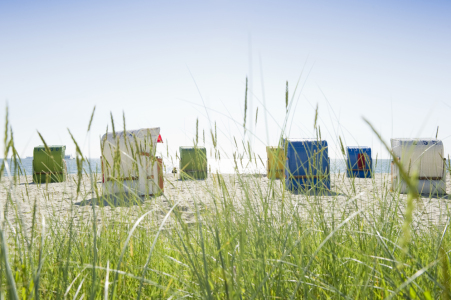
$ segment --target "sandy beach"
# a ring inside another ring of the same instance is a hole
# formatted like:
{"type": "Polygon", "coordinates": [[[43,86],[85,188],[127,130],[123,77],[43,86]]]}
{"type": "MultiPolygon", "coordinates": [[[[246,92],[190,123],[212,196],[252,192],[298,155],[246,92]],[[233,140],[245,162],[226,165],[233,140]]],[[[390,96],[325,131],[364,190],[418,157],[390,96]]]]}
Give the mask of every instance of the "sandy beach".
{"type": "MultiPolygon", "coordinates": [[[[109,201],[97,196],[102,194],[100,177],[83,176],[80,191],[77,197],[77,175],[69,175],[67,182],[37,185],[32,183],[32,176],[22,177],[12,188],[8,177],[3,177],[1,182],[0,203],[2,211],[8,210],[7,217],[10,224],[17,224],[17,217],[21,216],[25,227],[31,227],[33,216],[33,208],[36,203],[37,216],[44,216],[47,220],[63,222],[72,216],[77,220],[89,220],[93,212],[92,203],[103,201],[103,205],[95,206],[97,220],[113,217],[119,220],[121,215],[133,216],[132,221],[151,209],[156,227],[174,203],[178,203],[177,207],[184,221],[188,223],[196,222],[196,202],[200,211],[214,209],[216,203],[221,202],[222,196],[216,176],[209,175],[207,180],[191,181],[182,181],[172,175],[166,175],[164,195],[156,197],[142,197],[129,202],[118,199],[110,199],[109,201]],[[12,202],[7,202],[10,189],[12,202]],[[98,189],[96,193],[92,186],[98,189]],[[10,203],[17,203],[13,207],[10,203]]],[[[345,219],[351,212],[362,209],[361,213],[370,223],[373,218],[384,218],[385,210],[396,211],[401,218],[406,202],[407,195],[397,195],[389,191],[390,174],[377,174],[371,179],[348,179],[345,175],[332,174],[331,179],[331,194],[323,196],[297,195],[284,190],[280,180],[274,181],[274,195],[267,195],[270,182],[264,175],[223,175],[223,181],[227,187],[234,209],[241,210],[245,208],[244,197],[252,198],[253,210],[258,211],[263,199],[269,199],[271,208],[273,212],[279,209],[289,209],[302,215],[337,221],[345,219]],[[254,194],[244,193],[251,190],[254,194]],[[282,196],[285,200],[282,207],[282,196]],[[400,210],[393,209],[396,205],[400,210]]],[[[440,227],[447,223],[449,196],[439,197],[423,197],[415,203],[414,227],[420,228],[440,227]]],[[[451,193],[449,176],[447,182],[447,194],[451,193]]]]}

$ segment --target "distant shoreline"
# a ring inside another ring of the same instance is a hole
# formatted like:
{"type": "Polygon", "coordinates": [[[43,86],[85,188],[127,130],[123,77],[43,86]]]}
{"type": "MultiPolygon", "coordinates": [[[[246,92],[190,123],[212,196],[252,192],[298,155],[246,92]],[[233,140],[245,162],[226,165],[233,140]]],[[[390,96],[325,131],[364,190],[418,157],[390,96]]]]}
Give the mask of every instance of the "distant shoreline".
{"type": "MultiPolygon", "coordinates": [[[[218,172],[222,174],[235,174],[235,164],[233,159],[222,159],[220,160],[208,160],[209,169],[213,173],[218,172]]],[[[243,167],[239,162],[238,169],[239,174],[266,174],[266,166],[262,166],[261,162],[257,161],[258,167],[255,167],[254,161],[247,166],[248,160],[243,159],[243,167]]],[[[390,169],[391,159],[377,159],[377,165],[374,159],[373,162],[373,174],[381,174],[390,173],[390,169]]],[[[346,173],[346,161],[342,159],[331,159],[331,173],[333,174],[346,173]]],[[[100,158],[88,159],[91,164],[92,173],[101,173],[101,165],[100,158]]],[[[66,160],[68,174],[77,174],[78,172],[76,160],[66,160]]],[[[32,171],[32,159],[28,158],[29,159],[22,159],[22,167],[25,171],[27,175],[31,175],[32,171]]],[[[178,163],[174,164],[170,164],[169,159],[163,160],[165,167],[165,174],[170,174],[173,168],[179,169],[178,163]]],[[[83,167],[84,169],[84,173],[90,173],[88,164],[85,162],[83,167]]],[[[7,176],[5,171],[3,176],[7,176]]],[[[4,161],[0,160],[0,164],[4,161]]]]}

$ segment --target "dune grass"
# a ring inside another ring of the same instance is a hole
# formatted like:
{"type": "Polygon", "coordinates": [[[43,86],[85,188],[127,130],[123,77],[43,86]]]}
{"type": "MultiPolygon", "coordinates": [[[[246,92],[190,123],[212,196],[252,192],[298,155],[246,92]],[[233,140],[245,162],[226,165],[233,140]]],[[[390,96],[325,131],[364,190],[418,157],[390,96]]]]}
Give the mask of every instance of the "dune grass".
{"type": "MultiPolygon", "coordinates": [[[[441,225],[413,227],[413,217],[418,197],[413,188],[407,197],[389,191],[389,184],[380,184],[381,177],[375,176],[367,181],[379,190],[370,194],[362,194],[356,186],[356,180],[339,175],[334,177],[334,188],[342,187],[339,193],[328,196],[321,192],[296,195],[285,189],[283,181],[262,179],[258,174],[210,174],[206,181],[180,181],[174,190],[193,201],[192,211],[194,222],[186,222],[186,208],[180,205],[180,199],[164,194],[158,197],[143,199],[129,192],[113,204],[101,201],[100,174],[82,174],[81,165],[86,159],[77,144],[78,174],[67,177],[77,184],[75,189],[67,188],[69,209],[63,212],[55,207],[47,211],[39,209],[40,200],[20,191],[33,188],[15,166],[19,163],[9,125],[5,124],[5,157],[13,156],[13,165],[1,166],[14,171],[9,177],[0,178],[8,200],[2,203],[0,292],[3,299],[250,299],[451,299],[449,253],[451,242],[447,220],[441,225]],[[360,205],[366,197],[378,206],[370,208],[360,205]],[[79,198],[93,200],[86,206],[75,205],[79,198]],[[24,202],[29,204],[30,210],[23,209],[24,202]]],[[[252,163],[259,163],[254,154],[248,148],[252,163]]],[[[404,180],[413,186],[415,180],[406,176],[404,180]]],[[[42,190],[51,189],[51,184],[43,185],[42,190]]],[[[166,186],[174,185],[174,181],[166,180],[166,186]]]]}

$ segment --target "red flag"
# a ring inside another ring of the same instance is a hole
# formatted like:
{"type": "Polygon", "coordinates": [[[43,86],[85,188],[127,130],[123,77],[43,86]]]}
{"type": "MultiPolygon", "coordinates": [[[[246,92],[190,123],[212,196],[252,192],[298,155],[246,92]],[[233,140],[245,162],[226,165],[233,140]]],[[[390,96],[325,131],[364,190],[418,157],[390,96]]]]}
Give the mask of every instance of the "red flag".
{"type": "Polygon", "coordinates": [[[160,133],[157,140],[157,143],[163,143],[163,141],[160,133]]]}

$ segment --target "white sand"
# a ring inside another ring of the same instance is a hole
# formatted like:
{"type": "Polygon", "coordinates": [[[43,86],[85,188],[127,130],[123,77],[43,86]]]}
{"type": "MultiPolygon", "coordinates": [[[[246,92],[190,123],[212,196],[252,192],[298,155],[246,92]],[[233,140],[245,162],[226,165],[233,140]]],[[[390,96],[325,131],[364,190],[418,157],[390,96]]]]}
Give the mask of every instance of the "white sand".
{"type": "MultiPolygon", "coordinates": [[[[399,208],[398,217],[402,217],[407,196],[402,194],[398,199],[396,194],[389,192],[390,174],[376,174],[373,179],[349,179],[342,175],[333,174],[331,187],[332,195],[317,197],[305,195],[295,195],[282,189],[281,180],[275,180],[275,192],[270,198],[270,205],[272,212],[282,209],[280,200],[283,194],[285,198],[285,209],[295,210],[307,218],[322,218],[339,221],[344,219],[352,212],[363,208],[362,214],[370,222],[376,218],[389,221],[388,212],[399,208]]],[[[21,216],[26,227],[30,227],[33,219],[33,207],[36,202],[37,216],[44,216],[49,220],[64,222],[72,216],[77,220],[88,219],[92,214],[91,200],[97,196],[91,189],[91,178],[85,175],[81,184],[81,193],[77,196],[76,175],[68,175],[68,182],[37,185],[32,183],[31,176],[20,178],[20,182],[13,186],[11,200],[18,204],[19,210],[11,209],[11,203],[6,207],[10,186],[9,177],[2,177],[0,195],[0,206],[2,213],[8,208],[7,218],[11,225],[17,226],[18,222],[17,216],[21,216]],[[84,200],[87,205],[80,205],[84,200]]],[[[172,175],[166,175],[164,196],[146,198],[138,205],[126,205],[95,207],[98,220],[110,217],[132,221],[149,210],[156,210],[152,215],[157,226],[173,203],[180,201],[178,206],[184,220],[189,223],[195,222],[195,201],[202,211],[214,209],[214,196],[219,202],[223,195],[211,174],[207,180],[191,181],[180,181],[172,175]]],[[[265,198],[270,180],[262,176],[249,176],[223,175],[224,181],[227,185],[233,206],[239,211],[246,207],[244,190],[253,191],[250,195],[252,206],[246,208],[258,210],[262,206],[261,197],[265,198]],[[251,188],[243,189],[241,185],[247,185],[251,188]]],[[[423,197],[416,203],[414,223],[415,227],[442,227],[448,220],[448,195],[440,198],[423,197]]],[[[447,194],[451,192],[450,176],[447,178],[447,194]]],[[[101,190],[100,177],[93,178],[101,190]]]]}

